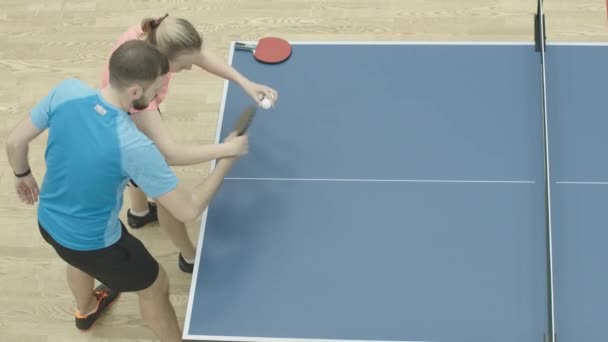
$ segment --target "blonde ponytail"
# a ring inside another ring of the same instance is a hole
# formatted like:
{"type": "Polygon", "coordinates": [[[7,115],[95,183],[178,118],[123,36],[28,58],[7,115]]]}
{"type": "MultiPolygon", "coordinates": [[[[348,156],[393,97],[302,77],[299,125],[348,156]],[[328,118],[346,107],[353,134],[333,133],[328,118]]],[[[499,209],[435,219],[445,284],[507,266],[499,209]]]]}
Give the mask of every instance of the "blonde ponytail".
{"type": "Polygon", "coordinates": [[[148,35],[162,23],[162,21],[168,17],[168,14],[166,14],[162,17],[156,18],[145,18],[141,23],[141,27],[144,34],[148,35]]]}

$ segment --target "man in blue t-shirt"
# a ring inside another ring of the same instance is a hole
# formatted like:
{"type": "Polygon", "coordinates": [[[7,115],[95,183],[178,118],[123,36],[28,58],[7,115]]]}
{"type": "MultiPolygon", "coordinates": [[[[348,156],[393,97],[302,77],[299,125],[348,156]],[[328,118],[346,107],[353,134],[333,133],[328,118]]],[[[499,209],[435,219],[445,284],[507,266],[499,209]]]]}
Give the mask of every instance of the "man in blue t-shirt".
{"type": "MultiPolygon", "coordinates": [[[[167,208],[177,219],[186,222],[196,219],[205,209],[227,173],[235,163],[235,158],[220,159],[211,175],[192,190],[184,189],[152,141],[136,128],[127,111],[131,108],[144,108],[155,98],[169,69],[168,61],[155,47],[143,41],[135,40],[122,44],[110,57],[110,85],[100,90],[92,89],[77,79],[67,79],[57,86],[35,106],[28,117],[18,124],[7,140],[7,153],[16,178],[16,189],[19,199],[31,205],[39,200],[38,213],[39,230],[43,237],[68,264],[67,279],[78,306],[75,319],[76,326],[83,330],[89,329],[105,309],[116,300],[121,292],[135,292],[139,294],[142,316],[162,341],[181,341],[181,332],[170,300],[167,275],[138,239],[128,233],[118,216],[123,202],[122,194],[129,180],[134,180],[144,192],[167,208]],[[40,193],[36,182],[29,169],[28,144],[47,128],[49,132],[46,153],[46,171],[40,193]],[[94,279],[100,280],[101,285],[94,289],[94,279]]],[[[246,148],[247,137],[233,134],[228,138],[246,148]]]]}

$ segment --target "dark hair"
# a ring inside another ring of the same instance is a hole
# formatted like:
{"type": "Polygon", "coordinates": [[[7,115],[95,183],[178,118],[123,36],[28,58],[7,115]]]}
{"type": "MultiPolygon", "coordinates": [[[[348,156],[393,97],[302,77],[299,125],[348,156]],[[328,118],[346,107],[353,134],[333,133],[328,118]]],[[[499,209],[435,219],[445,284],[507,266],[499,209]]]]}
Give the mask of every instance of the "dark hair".
{"type": "Polygon", "coordinates": [[[141,26],[145,36],[145,40],[156,46],[161,52],[171,59],[184,52],[200,51],[202,47],[203,41],[202,36],[190,22],[181,18],[168,17],[168,13],[164,16],[157,19],[147,18],[142,21],[141,26]]]}
{"type": "Polygon", "coordinates": [[[159,77],[169,72],[169,65],[168,58],[150,43],[139,40],[130,40],[119,46],[112,54],[109,61],[109,72],[110,83],[113,87],[122,88],[129,85],[130,83],[139,82],[146,86],[152,83],[159,77]]]}

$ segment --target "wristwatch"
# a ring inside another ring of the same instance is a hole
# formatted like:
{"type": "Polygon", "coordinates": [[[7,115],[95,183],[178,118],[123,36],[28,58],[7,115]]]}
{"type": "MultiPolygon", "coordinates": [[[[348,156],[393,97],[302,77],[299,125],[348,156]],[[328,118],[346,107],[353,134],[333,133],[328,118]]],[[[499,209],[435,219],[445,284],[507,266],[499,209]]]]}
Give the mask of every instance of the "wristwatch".
{"type": "Polygon", "coordinates": [[[20,174],[18,174],[14,172],[14,175],[18,178],[22,178],[28,176],[30,173],[31,175],[31,170],[29,167],[26,171],[20,174]]]}

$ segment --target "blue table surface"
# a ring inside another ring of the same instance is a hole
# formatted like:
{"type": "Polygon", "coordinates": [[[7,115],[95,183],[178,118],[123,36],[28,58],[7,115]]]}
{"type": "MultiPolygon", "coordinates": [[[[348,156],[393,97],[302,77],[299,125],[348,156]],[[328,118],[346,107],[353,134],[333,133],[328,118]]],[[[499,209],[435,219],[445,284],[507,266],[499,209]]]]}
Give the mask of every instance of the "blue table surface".
{"type": "Polygon", "coordinates": [[[608,305],[608,274],[604,271],[608,253],[606,246],[608,240],[608,161],[605,150],[608,145],[608,117],[606,113],[607,97],[604,93],[608,72],[606,65],[608,46],[550,46],[547,52],[547,72],[550,126],[549,130],[552,179],[552,205],[554,256],[556,324],[559,342],[579,342],[608,341],[605,310],[608,305]]]}
{"type": "MultiPolygon", "coordinates": [[[[185,333],[188,337],[283,338],[359,340],[490,341],[542,341],[547,325],[543,143],[542,133],[539,58],[532,45],[294,45],[293,57],[283,64],[270,66],[257,63],[248,52],[235,51],[232,64],[251,79],[279,89],[278,108],[259,112],[250,130],[251,153],[238,162],[217,194],[202,225],[199,256],[185,333]]],[[[608,304],[607,296],[600,291],[608,285],[599,265],[608,252],[601,248],[605,215],[601,209],[608,185],[563,184],[559,181],[606,181],[608,165],[599,150],[605,141],[601,85],[606,76],[599,63],[608,59],[606,47],[549,46],[547,53],[553,207],[556,314],[559,342],[607,340],[608,336],[601,328],[600,308],[608,304]]],[[[220,135],[222,141],[250,99],[233,83],[228,89],[220,135]]]]}

